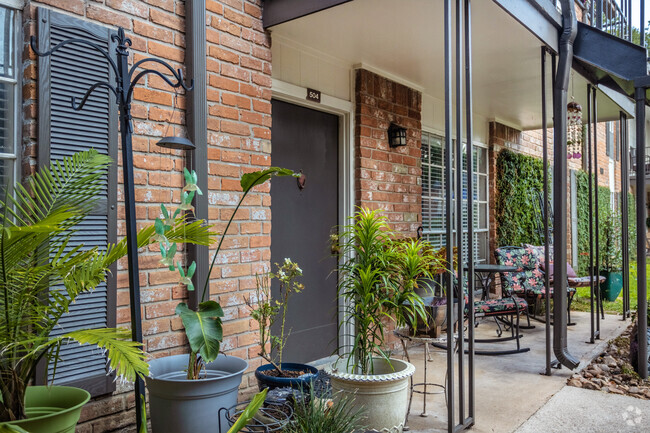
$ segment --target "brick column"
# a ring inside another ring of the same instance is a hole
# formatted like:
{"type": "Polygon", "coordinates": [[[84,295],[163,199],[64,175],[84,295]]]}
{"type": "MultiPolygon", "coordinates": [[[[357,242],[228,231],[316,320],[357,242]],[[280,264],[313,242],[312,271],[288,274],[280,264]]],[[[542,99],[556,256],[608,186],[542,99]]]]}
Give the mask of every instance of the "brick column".
{"type": "Polygon", "coordinates": [[[416,236],[417,229],[421,224],[421,186],[420,182],[421,170],[421,112],[422,98],[419,92],[385,78],[366,70],[361,69],[356,71],[355,89],[356,101],[355,150],[356,205],[376,209],[382,209],[387,216],[394,230],[406,236],[416,236]],[[387,131],[389,126],[393,122],[407,129],[407,146],[395,148],[389,148],[387,131]]]}

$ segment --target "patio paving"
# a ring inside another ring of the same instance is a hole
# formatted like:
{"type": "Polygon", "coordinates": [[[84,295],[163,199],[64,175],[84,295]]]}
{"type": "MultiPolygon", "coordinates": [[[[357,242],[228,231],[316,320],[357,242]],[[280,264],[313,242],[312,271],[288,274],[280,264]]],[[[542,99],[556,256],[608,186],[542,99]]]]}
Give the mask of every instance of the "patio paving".
{"type": "MultiPolygon", "coordinates": [[[[535,329],[523,330],[522,347],[531,347],[530,352],[501,356],[475,356],[476,424],[471,431],[506,433],[515,431],[564,387],[572,372],[565,368],[554,370],[552,376],[542,375],[545,365],[545,324],[534,321],[535,329]]],[[[601,322],[601,338],[595,345],[587,343],[589,337],[590,321],[588,313],[572,312],[572,320],[577,324],[567,329],[569,351],[581,360],[580,369],[585,366],[602,351],[607,341],[619,335],[629,325],[629,321],[624,322],[614,315],[608,315],[601,322]]],[[[415,394],[408,424],[412,433],[446,431],[447,412],[444,395],[427,396],[427,417],[420,417],[424,402],[421,394],[415,394]]],[[[428,369],[428,382],[444,383],[446,364],[446,352],[435,348],[428,369]]],[[[422,346],[414,346],[408,351],[417,370],[415,376],[416,383],[423,382],[423,367],[424,351],[422,346]]],[[[496,326],[493,321],[484,319],[476,330],[475,338],[489,338],[494,336],[496,326]]],[[[482,348],[493,349],[499,348],[508,349],[514,347],[514,342],[477,345],[482,348]]],[[[565,400],[563,412],[573,413],[567,406],[570,400],[565,400]]],[[[617,412],[617,418],[623,428],[626,422],[617,412]]],[[[577,431],[564,423],[565,431],[577,431]]],[[[554,431],[543,429],[521,431],[554,431]]],[[[610,431],[618,431],[610,424],[610,431]]]]}
{"type": "Polygon", "coordinates": [[[633,397],[606,393],[567,386],[554,395],[545,405],[518,429],[515,433],[563,433],[569,431],[577,431],[574,426],[579,426],[579,431],[585,433],[639,432],[647,430],[650,419],[650,401],[637,399],[633,397]],[[569,406],[572,410],[566,410],[569,406]]]}

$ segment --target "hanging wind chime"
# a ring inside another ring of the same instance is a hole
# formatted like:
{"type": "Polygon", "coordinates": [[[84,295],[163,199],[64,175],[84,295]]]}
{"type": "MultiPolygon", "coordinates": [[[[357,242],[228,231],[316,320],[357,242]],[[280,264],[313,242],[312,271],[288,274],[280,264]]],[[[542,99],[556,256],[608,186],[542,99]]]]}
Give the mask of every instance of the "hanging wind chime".
{"type": "Polygon", "coordinates": [[[567,159],[580,159],[582,156],[583,136],[582,115],[582,107],[576,101],[571,101],[567,106],[567,159]]]}
{"type": "Polygon", "coordinates": [[[572,71],[571,80],[572,93],[571,100],[567,105],[567,159],[579,159],[582,157],[583,139],[582,112],[582,107],[575,100],[573,92],[575,88],[573,83],[574,75],[572,71]]]}

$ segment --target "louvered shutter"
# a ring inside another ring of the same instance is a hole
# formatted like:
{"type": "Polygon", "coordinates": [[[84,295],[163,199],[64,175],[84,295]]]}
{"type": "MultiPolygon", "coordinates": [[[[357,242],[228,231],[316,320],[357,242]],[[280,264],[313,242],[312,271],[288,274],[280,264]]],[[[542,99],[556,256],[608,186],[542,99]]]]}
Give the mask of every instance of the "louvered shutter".
{"type": "MultiPolygon", "coordinates": [[[[55,52],[51,56],[39,58],[39,165],[47,164],[49,160],[60,160],[77,152],[93,148],[101,153],[109,155],[115,162],[109,170],[97,207],[93,213],[79,224],[71,246],[82,244],[87,247],[105,248],[107,244],[116,242],[117,194],[117,107],[113,96],[105,89],[97,89],[80,112],[71,109],[71,95],[79,100],[93,83],[99,81],[114,82],[112,70],[103,56],[87,45],[73,44],[55,52]]],[[[96,395],[112,392],[114,388],[113,377],[107,376],[106,359],[102,351],[93,346],[71,343],[62,348],[54,380],[55,384],[81,387],[96,395]]],[[[106,284],[100,285],[95,291],[80,296],[59,323],[59,327],[53,331],[54,335],[81,328],[98,328],[115,326],[116,269],[113,268],[106,284]]],[[[67,38],[77,38],[90,40],[103,48],[112,55],[115,47],[110,38],[110,29],[39,7],[39,49],[44,52],[67,38]]],[[[49,365],[40,372],[41,380],[47,375],[48,381],[52,380],[53,366],[49,365]]]]}

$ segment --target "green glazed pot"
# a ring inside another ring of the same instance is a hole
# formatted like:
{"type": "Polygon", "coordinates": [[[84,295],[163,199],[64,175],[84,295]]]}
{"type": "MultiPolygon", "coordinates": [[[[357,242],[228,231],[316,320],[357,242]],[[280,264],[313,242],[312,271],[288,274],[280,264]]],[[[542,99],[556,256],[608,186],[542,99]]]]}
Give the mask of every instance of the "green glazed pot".
{"type": "Polygon", "coordinates": [[[601,271],[600,275],[606,278],[605,282],[600,284],[600,290],[602,299],[612,302],[616,301],[617,298],[621,292],[623,287],[622,278],[622,272],[618,271],[601,271]]]}
{"type": "Polygon", "coordinates": [[[82,407],[90,400],[90,394],[85,390],[73,387],[59,386],[28,386],[25,397],[27,419],[11,422],[4,424],[18,427],[29,433],[74,433],[76,425],[79,420],[82,407]]]}

